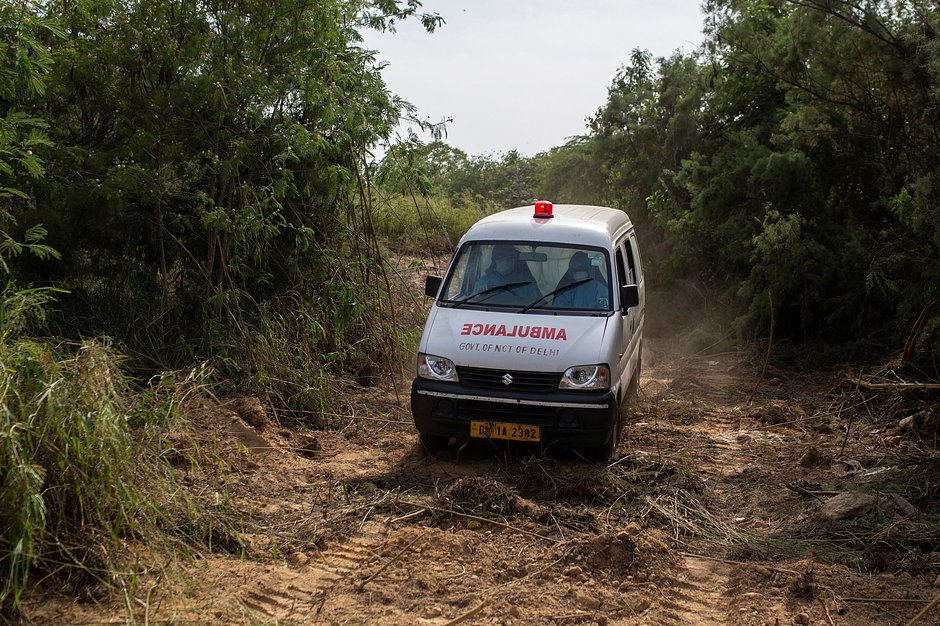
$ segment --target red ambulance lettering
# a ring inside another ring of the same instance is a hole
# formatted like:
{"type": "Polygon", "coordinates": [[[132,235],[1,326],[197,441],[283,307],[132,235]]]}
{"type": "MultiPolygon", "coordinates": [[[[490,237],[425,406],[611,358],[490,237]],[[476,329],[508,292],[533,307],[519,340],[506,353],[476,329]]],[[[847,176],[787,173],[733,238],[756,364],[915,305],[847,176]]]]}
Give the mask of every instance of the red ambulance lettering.
{"type": "Polygon", "coordinates": [[[525,326],[515,325],[510,328],[503,324],[464,323],[461,329],[460,335],[511,337],[554,340],[559,341],[567,341],[567,333],[565,328],[538,326],[525,326]]]}

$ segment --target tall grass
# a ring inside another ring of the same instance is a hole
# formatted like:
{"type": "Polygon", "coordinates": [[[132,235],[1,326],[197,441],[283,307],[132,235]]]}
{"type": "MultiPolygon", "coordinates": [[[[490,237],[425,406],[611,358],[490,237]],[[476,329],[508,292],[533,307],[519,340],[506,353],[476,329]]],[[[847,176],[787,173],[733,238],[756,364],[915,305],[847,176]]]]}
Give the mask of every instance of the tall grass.
{"type": "Polygon", "coordinates": [[[0,296],[0,538],[0,610],[17,610],[33,577],[52,575],[78,581],[125,586],[133,584],[138,558],[128,544],[144,545],[155,554],[200,542],[198,527],[205,523],[199,508],[181,493],[169,464],[162,458],[161,434],[175,420],[177,408],[192,380],[181,385],[166,376],[144,393],[134,393],[121,372],[120,361],[111,347],[100,341],[63,345],[26,338],[22,332],[48,308],[48,292],[16,292],[9,289],[0,296]]]}
{"type": "Polygon", "coordinates": [[[271,404],[291,411],[310,425],[321,427],[330,425],[333,416],[347,413],[354,396],[354,381],[371,384],[394,369],[409,345],[410,337],[399,328],[399,318],[402,314],[400,277],[394,274],[384,259],[369,272],[360,271],[361,260],[335,252],[322,258],[322,262],[332,280],[322,282],[304,293],[294,292],[276,301],[253,306],[251,322],[242,329],[238,342],[222,357],[223,374],[246,390],[266,397],[271,404]]]}
{"type": "Polygon", "coordinates": [[[455,208],[448,199],[441,197],[415,197],[392,194],[374,201],[377,234],[396,252],[416,255],[445,254],[452,251],[460,237],[479,219],[498,210],[496,206],[476,205],[471,208],[455,208]]]}
{"type": "MultiPolygon", "coordinates": [[[[336,388],[335,379],[342,370],[349,367],[356,357],[352,352],[339,352],[329,323],[331,306],[327,303],[320,303],[285,300],[279,304],[260,306],[256,312],[258,317],[242,334],[240,343],[226,360],[228,378],[241,381],[244,390],[266,397],[274,405],[291,410],[300,416],[321,416],[335,412],[336,388]]],[[[319,417],[305,420],[317,426],[324,425],[319,417]]]]}

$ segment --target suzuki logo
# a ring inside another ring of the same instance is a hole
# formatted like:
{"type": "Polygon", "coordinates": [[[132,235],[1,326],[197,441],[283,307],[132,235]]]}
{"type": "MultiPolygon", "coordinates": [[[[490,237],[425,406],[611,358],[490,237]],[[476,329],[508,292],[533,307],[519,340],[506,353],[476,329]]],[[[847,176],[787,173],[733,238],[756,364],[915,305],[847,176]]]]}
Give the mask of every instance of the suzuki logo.
{"type": "Polygon", "coordinates": [[[507,373],[502,376],[502,383],[506,386],[510,386],[513,382],[513,377],[508,373],[507,373]]]}

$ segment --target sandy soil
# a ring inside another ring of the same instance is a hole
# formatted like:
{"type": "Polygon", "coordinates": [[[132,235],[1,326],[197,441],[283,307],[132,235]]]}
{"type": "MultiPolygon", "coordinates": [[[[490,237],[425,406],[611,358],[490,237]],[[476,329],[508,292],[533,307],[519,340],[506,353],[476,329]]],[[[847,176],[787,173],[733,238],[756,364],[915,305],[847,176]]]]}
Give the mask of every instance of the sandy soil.
{"type": "MultiPolygon", "coordinates": [[[[240,398],[190,407],[206,446],[216,445],[225,459],[215,468],[179,467],[194,491],[256,522],[242,538],[248,550],[213,551],[184,566],[190,585],[145,575],[127,605],[119,598],[74,599],[48,591],[27,605],[27,621],[34,623],[125,623],[131,613],[136,623],[265,624],[646,624],[651,625],[906,624],[938,595],[939,558],[936,533],[923,549],[892,550],[892,534],[937,503],[933,488],[908,482],[910,468],[926,462],[937,464],[937,453],[876,420],[849,422],[843,414],[852,390],[825,376],[769,371],[748,405],[759,372],[738,354],[684,358],[649,340],[640,393],[613,465],[593,465],[568,452],[541,456],[537,450],[479,443],[428,458],[417,446],[404,387],[357,389],[369,410],[345,420],[342,429],[315,432],[283,427],[257,400],[240,398]],[[824,507],[838,492],[899,492],[913,508],[905,509],[884,495],[860,517],[827,520],[824,507]]],[[[919,624],[940,624],[940,606],[921,617],[919,624]]]]}
{"type": "MultiPolygon", "coordinates": [[[[356,406],[327,430],[303,430],[251,397],[199,401],[186,408],[196,432],[175,443],[180,450],[200,450],[201,463],[180,462],[176,468],[195,497],[231,516],[243,531],[237,538],[204,528],[214,539],[212,551],[143,573],[126,598],[115,592],[77,595],[43,585],[26,599],[25,623],[44,624],[422,624],[839,625],[906,625],[940,594],[940,530],[921,521],[940,507],[940,458],[935,447],[898,428],[897,414],[883,415],[878,397],[862,395],[834,373],[769,370],[761,377],[760,366],[739,353],[682,356],[666,338],[647,333],[641,389],[613,463],[600,467],[563,450],[541,455],[540,450],[479,442],[429,457],[419,449],[408,406],[408,378],[367,387],[337,381],[356,406]],[[833,506],[846,493],[866,496],[839,510],[833,506]]],[[[408,293],[421,294],[424,261],[404,258],[400,273],[408,293]]],[[[918,618],[918,625],[940,624],[940,605],[918,618]]],[[[421,297],[410,298],[419,324],[421,297]]]]}

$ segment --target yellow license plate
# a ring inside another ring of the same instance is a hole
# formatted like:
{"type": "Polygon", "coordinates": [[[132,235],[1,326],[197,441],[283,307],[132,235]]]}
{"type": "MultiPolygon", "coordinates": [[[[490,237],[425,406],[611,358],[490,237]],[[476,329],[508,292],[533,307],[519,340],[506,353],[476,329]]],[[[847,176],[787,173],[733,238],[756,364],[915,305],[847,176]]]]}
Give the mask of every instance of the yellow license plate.
{"type": "Polygon", "coordinates": [[[470,437],[477,438],[502,439],[507,440],[531,442],[541,442],[540,426],[495,422],[471,421],[470,426],[470,437]]]}

